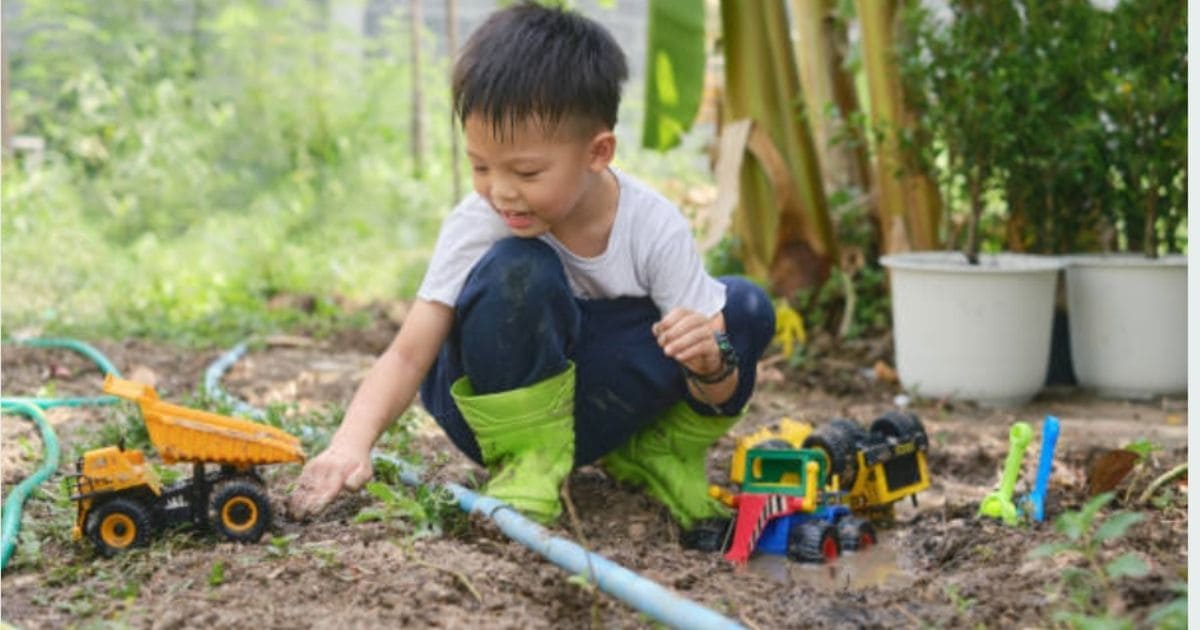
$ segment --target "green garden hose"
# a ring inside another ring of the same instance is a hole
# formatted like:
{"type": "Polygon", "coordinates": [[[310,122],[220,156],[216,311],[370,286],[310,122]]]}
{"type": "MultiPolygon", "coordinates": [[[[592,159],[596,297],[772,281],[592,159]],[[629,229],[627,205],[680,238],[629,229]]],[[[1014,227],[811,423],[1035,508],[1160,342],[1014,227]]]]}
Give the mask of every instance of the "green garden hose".
{"type": "Polygon", "coordinates": [[[16,400],[1,400],[0,407],[4,412],[17,413],[27,416],[37,425],[41,433],[45,454],[41,466],[30,476],[21,481],[14,489],[3,503],[2,528],[2,556],[0,556],[0,569],[6,568],[15,549],[20,523],[23,504],[35,487],[47,480],[57,470],[60,454],[58,440],[40,408],[27,402],[16,400]]]}
{"type": "MultiPolygon", "coordinates": [[[[46,419],[42,410],[55,407],[76,407],[114,404],[120,400],[112,396],[92,397],[40,398],[20,397],[0,397],[0,411],[26,416],[36,424],[42,436],[44,457],[41,466],[30,476],[20,482],[3,502],[3,513],[0,519],[0,544],[2,548],[0,559],[0,570],[6,568],[15,549],[20,526],[23,505],[33,489],[48,479],[57,469],[60,457],[60,449],[56,435],[46,419]]],[[[100,351],[85,343],[70,339],[31,339],[18,342],[24,345],[46,348],[65,348],[76,352],[92,360],[103,373],[119,376],[117,369],[100,351]]]]}

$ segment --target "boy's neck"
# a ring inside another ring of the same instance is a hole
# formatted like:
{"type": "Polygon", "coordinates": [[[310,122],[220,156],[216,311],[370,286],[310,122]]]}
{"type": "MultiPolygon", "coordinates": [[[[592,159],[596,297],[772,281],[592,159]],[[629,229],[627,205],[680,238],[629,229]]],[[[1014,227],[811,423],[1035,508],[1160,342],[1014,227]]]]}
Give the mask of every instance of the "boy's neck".
{"type": "Polygon", "coordinates": [[[617,213],[620,191],[620,186],[614,173],[607,168],[601,172],[594,174],[592,182],[569,217],[551,228],[550,233],[564,246],[575,255],[587,258],[599,256],[606,251],[617,213]]]}

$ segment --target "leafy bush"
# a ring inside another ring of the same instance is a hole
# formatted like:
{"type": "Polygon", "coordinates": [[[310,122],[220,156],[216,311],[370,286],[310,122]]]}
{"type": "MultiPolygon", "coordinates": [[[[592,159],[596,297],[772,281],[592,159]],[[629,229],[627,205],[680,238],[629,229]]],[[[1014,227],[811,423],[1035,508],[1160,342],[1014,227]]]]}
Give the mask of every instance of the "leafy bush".
{"type": "Polygon", "coordinates": [[[1156,255],[1161,249],[1171,253],[1183,250],[1187,233],[1182,228],[1186,221],[1187,115],[1187,30],[1186,3],[1163,0],[1128,0],[1118,5],[1109,17],[1109,47],[1099,95],[1102,117],[1108,131],[1108,144],[1115,183],[1105,214],[1118,233],[1120,248],[1156,255]]]}
{"type": "Polygon", "coordinates": [[[1004,0],[993,2],[950,0],[947,20],[918,5],[906,18],[914,36],[903,60],[904,74],[922,117],[922,133],[932,140],[922,146],[924,160],[935,168],[953,212],[970,214],[964,248],[973,259],[980,240],[1019,251],[1054,253],[1122,248],[1141,250],[1142,218],[1155,227],[1149,232],[1164,235],[1167,249],[1181,248],[1182,200],[1186,191],[1183,140],[1186,136],[1185,25],[1183,4],[1154,0],[1125,0],[1111,14],[1095,7],[1087,0],[1004,0]]]}

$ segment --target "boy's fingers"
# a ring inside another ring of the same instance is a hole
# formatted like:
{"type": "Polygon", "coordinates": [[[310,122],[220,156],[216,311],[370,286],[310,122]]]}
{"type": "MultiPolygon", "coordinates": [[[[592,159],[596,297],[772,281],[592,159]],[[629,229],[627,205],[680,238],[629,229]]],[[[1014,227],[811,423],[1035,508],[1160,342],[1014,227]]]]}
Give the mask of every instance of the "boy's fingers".
{"type": "Polygon", "coordinates": [[[337,485],[325,483],[320,487],[303,489],[293,496],[293,505],[290,511],[293,517],[297,519],[303,519],[316,514],[329,504],[340,489],[337,485]]]}
{"type": "Polygon", "coordinates": [[[706,328],[694,328],[692,329],[683,331],[678,337],[671,338],[664,347],[665,352],[670,356],[681,355],[691,348],[704,345],[709,340],[711,336],[706,328]]]}
{"type": "Polygon", "coordinates": [[[667,332],[673,327],[685,316],[688,311],[679,308],[675,308],[670,311],[660,320],[652,326],[652,330],[655,335],[661,337],[662,334],[667,332]]]}

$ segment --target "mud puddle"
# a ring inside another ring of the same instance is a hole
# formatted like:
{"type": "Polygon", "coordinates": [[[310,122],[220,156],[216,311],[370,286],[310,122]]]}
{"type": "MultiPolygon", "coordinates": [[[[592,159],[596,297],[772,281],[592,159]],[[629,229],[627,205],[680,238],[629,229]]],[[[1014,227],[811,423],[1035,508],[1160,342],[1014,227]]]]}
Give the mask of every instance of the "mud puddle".
{"type": "Polygon", "coordinates": [[[894,542],[885,534],[879,543],[865,550],[843,553],[836,561],[826,564],[801,563],[790,560],[786,556],[763,554],[756,556],[747,563],[747,569],[756,574],[789,587],[804,586],[823,592],[846,591],[858,591],[876,587],[883,587],[899,589],[911,586],[916,580],[916,568],[912,562],[902,556],[894,542]]]}

